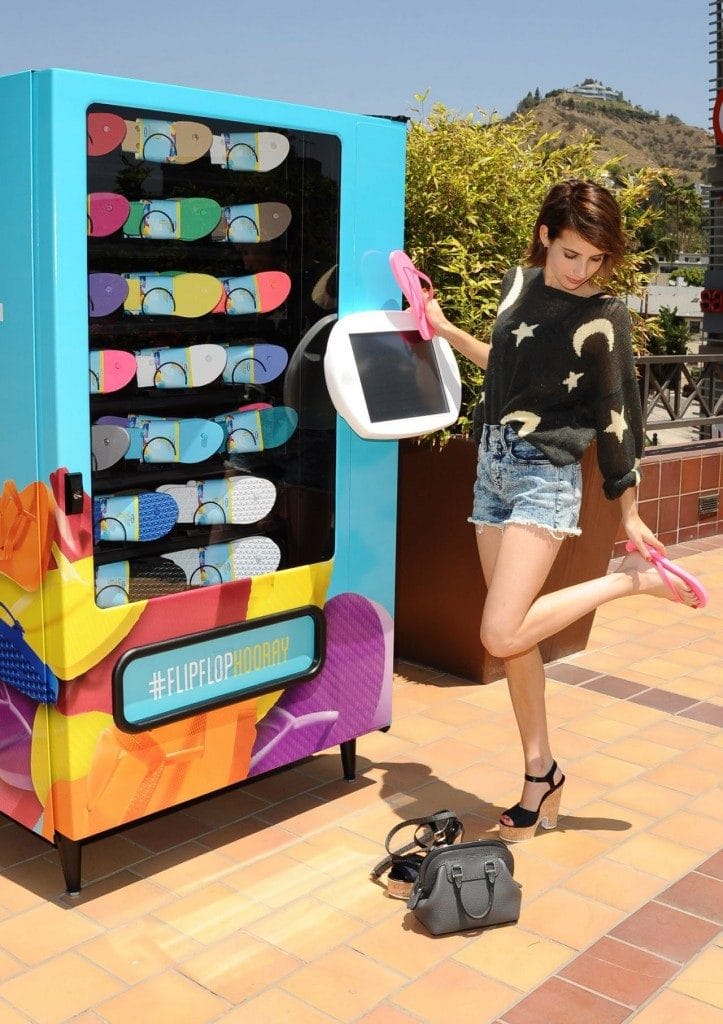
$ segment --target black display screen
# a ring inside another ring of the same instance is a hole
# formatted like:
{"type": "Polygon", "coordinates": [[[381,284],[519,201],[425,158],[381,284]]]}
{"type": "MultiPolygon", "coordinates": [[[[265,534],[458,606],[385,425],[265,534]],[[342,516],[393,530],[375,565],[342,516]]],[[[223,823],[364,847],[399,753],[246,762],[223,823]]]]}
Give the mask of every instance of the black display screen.
{"type": "Polygon", "coordinates": [[[349,333],[350,340],[371,423],[442,414],[449,411],[449,405],[442,383],[437,357],[432,343],[424,341],[416,331],[379,331],[364,333],[349,333]]]}

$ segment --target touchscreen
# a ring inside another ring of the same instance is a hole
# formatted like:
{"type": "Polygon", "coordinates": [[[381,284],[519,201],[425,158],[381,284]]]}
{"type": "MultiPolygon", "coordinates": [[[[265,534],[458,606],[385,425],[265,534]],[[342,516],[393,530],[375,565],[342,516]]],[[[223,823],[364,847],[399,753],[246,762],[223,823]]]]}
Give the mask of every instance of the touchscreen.
{"type": "Polygon", "coordinates": [[[420,335],[413,331],[380,331],[365,333],[350,333],[349,337],[370,419],[372,423],[441,414],[449,411],[449,404],[443,387],[436,355],[432,344],[422,341],[420,335]]]}

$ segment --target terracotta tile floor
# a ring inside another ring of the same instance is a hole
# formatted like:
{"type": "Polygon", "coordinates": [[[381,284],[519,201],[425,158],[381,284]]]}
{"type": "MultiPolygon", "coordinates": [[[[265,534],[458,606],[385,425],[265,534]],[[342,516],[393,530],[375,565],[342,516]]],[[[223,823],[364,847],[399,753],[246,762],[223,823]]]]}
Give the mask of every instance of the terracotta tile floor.
{"type": "Polygon", "coordinates": [[[587,649],[548,669],[548,702],[554,748],[568,775],[559,828],[513,850],[524,901],[519,924],[485,932],[431,938],[368,875],[390,827],[399,821],[448,805],[465,818],[468,838],[494,831],[496,817],[520,795],[520,754],[503,683],[483,687],[408,663],[397,665],[393,727],[358,740],[358,779],[340,782],[340,758],[334,750],[239,789],[222,793],[85,844],[81,896],[67,897],[55,850],[8,819],[0,817],[0,1022],[103,1024],[224,1024],[354,1022],[360,1024],[494,1024],[723,1023],[723,673],[723,536],[680,546],[671,553],[705,581],[712,595],[711,607],[700,613],[650,598],[620,600],[599,610],[587,649]]]}

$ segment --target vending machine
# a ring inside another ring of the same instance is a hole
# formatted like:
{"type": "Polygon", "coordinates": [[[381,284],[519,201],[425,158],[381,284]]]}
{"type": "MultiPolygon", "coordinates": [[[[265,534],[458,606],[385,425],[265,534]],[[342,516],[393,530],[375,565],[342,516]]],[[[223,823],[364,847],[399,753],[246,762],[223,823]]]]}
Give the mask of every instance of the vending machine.
{"type": "Polygon", "coordinates": [[[0,517],[0,811],[58,846],[68,890],[79,890],[83,839],[340,745],[345,776],[354,777],[355,739],[390,724],[396,511],[396,441],[361,437],[336,413],[325,382],[323,362],[328,337],[340,316],[401,305],[386,257],[402,243],[405,131],[402,120],[345,114],[200,90],[50,69],[0,78],[5,140],[0,160],[0,346],[3,378],[0,517]]]}

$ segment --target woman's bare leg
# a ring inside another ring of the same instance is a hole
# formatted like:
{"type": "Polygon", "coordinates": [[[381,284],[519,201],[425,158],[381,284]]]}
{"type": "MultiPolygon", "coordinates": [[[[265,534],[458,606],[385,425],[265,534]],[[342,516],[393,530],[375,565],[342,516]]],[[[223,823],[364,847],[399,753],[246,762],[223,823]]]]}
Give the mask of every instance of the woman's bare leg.
{"type": "MultiPolygon", "coordinates": [[[[638,593],[646,593],[663,597],[671,596],[655,568],[636,553],[626,556],[618,571],[537,597],[538,591],[552,563],[548,553],[554,548],[555,553],[560,543],[544,530],[513,523],[506,526],[497,556],[483,616],[481,635],[484,646],[493,655],[506,659],[522,653],[603,604],[618,598],[638,593]]],[[[693,605],[695,598],[684,584],[675,582],[685,603],[693,605]]]]}
{"type": "MultiPolygon", "coordinates": [[[[537,776],[547,774],[553,759],[549,742],[545,702],[545,679],[542,658],[538,646],[534,645],[529,650],[503,660],[512,704],[520,735],[526,773],[537,776]]],[[[489,592],[495,578],[499,555],[503,540],[503,530],[487,526],[477,534],[480,561],[489,592]]],[[[520,802],[522,806],[532,810],[536,809],[548,788],[543,784],[525,781],[520,802]]],[[[543,584],[561,542],[552,540],[551,544],[546,546],[546,555],[539,567],[537,592],[543,584]]],[[[503,814],[502,821],[511,825],[512,821],[503,814]]],[[[558,782],[562,774],[558,769],[554,781],[558,782]]]]}

